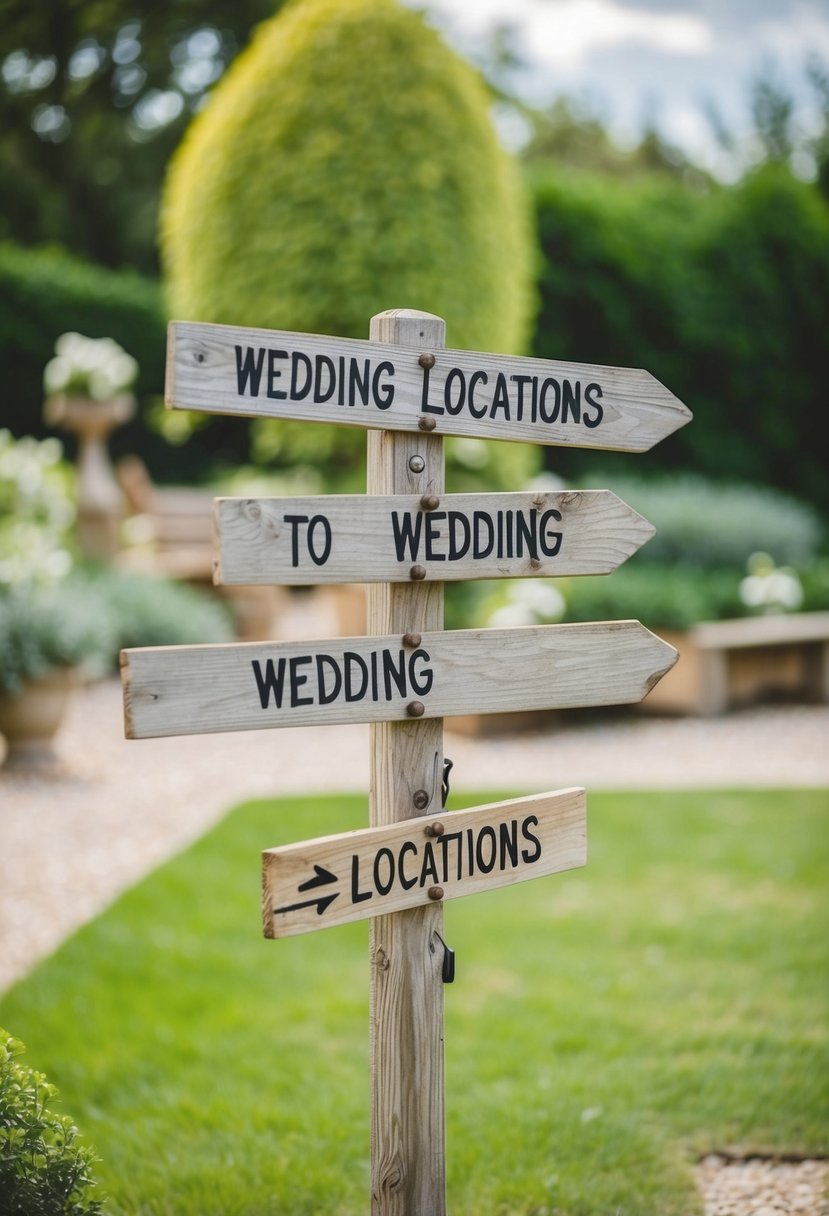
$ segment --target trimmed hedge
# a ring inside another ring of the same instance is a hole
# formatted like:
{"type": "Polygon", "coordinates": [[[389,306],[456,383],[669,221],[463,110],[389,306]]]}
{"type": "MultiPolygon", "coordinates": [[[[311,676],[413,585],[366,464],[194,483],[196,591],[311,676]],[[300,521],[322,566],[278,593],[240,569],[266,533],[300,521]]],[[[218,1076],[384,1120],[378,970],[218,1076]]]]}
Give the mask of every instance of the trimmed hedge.
{"type": "Polygon", "coordinates": [[[448,345],[511,353],[524,347],[529,319],[531,259],[528,212],[520,173],[499,143],[489,117],[489,97],[478,76],[443,44],[420,16],[390,0],[304,0],[262,25],[249,48],[236,60],[190,128],[171,166],[162,209],[162,255],[168,277],[172,316],[365,338],[370,316],[390,307],[420,308],[446,318],[448,345]]]}
{"type": "Polygon", "coordinates": [[[631,183],[545,169],[533,178],[543,264],[540,281],[541,305],[533,347],[537,356],[647,368],[692,408],[694,421],[641,458],[556,449],[546,455],[552,469],[570,478],[601,468],[605,478],[646,471],[630,467],[634,459],[651,473],[682,467],[710,477],[773,485],[829,510],[829,485],[825,464],[829,441],[829,369],[824,344],[829,327],[829,209],[816,187],[771,164],[734,186],[699,196],[680,183],[646,179],[631,183]]]}
{"type": "MultiPolygon", "coordinates": [[[[244,460],[248,449],[248,428],[233,419],[217,419],[206,436],[200,432],[183,448],[170,447],[147,422],[151,409],[163,398],[166,349],[166,321],[160,285],[129,270],[113,271],[95,267],[54,247],[26,248],[11,242],[0,242],[0,359],[4,370],[5,384],[0,422],[16,436],[28,434],[41,438],[52,432],[43,421],[43,369],[54,353],[54,342],[61,333],[75,331],[93,338],[111,336],[139,363],[139,375],[135,390],[141,408],[133,421],[113,434],[109,447],[114,457],[137,452],[158,480],[197,480],[209,473],[219,452],[227,463],[244,460]]],[[[66,433],[60,435],[70,453],[74,442],[66,433]]]]}

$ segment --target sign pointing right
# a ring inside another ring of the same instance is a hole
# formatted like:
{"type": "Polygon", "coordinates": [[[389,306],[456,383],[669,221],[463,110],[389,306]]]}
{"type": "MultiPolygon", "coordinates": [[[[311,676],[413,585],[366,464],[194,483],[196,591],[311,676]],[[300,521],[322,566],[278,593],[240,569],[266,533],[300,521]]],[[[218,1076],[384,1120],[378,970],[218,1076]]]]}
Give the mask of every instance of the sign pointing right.
{"type": "Polygon", "coordinates": [[[354,722],[403,721],[414,718],[619,704],[639,701],[675,663],[678,652],[635,620],[577,624],[431,632],[422,635],[384,636],[283,643],[269,642],[134,649],[122,652],[127,737],[134,738],[354,722]]]}

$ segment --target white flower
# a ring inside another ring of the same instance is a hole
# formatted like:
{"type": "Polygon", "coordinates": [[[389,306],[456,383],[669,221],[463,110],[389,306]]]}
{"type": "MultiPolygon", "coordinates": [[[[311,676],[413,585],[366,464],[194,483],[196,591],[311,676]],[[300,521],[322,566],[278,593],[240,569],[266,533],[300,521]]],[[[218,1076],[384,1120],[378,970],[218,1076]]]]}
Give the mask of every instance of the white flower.
{"type": "Polygon", "coordinates": [[[58,338],[55,345],[56,357],[49,362],[44,370],[44,387],[47,393],[69,392],[84,393],[98,400],[106,400],[128,389],[135,381],[138,371],[138,363],[111,338],[92,339],[69,331],[58,338]]]}

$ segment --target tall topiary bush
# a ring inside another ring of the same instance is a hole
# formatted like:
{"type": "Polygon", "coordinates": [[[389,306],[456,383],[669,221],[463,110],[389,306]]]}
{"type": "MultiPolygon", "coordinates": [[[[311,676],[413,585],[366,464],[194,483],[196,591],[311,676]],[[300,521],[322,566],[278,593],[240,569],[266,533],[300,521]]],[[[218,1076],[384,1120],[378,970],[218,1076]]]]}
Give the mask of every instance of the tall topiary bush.
{"type": "Polygon", "coordinates": [[[263,25],[248,50],[238,58],[186,135],[169,174],[162,213],[162,253],[174,317],[365,337],[370,316],[388,307],[418,307],[447,318],[449,345],[512,352],[523,347],[530,309],[528,224],[518,170],[500,146],[489,119],[487,94],[480,80],[416,14],[389,0],[300,0],[263,25]]]}

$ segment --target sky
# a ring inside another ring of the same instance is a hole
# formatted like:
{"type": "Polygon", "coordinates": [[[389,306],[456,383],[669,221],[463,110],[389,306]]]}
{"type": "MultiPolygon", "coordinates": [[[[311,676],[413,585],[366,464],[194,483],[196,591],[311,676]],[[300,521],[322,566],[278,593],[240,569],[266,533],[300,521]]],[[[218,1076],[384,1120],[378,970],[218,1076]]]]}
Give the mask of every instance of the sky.
{"type": "Polygon", "coordinates": [[[779,82],[787,86],[799,101],[798,118],[807,130],[815,121],[813,99],[803,68],[809,55],[817,54],[829,71],[829,0],[406,0],[439,28],[448,42],[468,58],[479,56],[497,25],[512,27],[512,45],[525,64],[512,80],[522,99],[540,105],[564,93],[591,102],[620,142],[633,141],[648,116],[662,133],[720,176],[732,176],[736,167],[718,146],[704,108],[712,102],[738,138],[748,131],[750,83],[763,68],[770,68],[779,82]]]}

